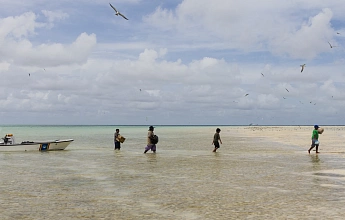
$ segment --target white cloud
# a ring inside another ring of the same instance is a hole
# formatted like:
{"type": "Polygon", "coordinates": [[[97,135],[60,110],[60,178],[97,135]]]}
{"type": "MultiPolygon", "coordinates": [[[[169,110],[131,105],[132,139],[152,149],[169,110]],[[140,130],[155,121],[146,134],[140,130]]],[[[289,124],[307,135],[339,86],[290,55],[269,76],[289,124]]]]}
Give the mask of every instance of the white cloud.
{"type": "Polygon", "coordinates": [[[21,39],[29,36],[30,35],[35,34],[35,29],[44,26],[42,23],[35,22],[36,18],[37,18],[35,14],[31,12],[27,12],[19,16],[13,16],[1,19],[0,20],[0,43],[4,45],[6,39],[21,39]]]}
{"type": "Polygon", "coordinates": [[[147,24],[173,35],[174,36],[179,36],[183,35],[185,39],[194,39],[195,43],[206,41],[212,42],[217,41],[223,42],[223,47],[248,52],[262,50],[268,50],[279,55],[283,56],[287,55],[293,58],[311,59],[324,52],[328,49],[326,42],[333,39],[335,32],[330,22],[333,16],[332,10],[339,4],[332,2],[333,8],[322,8],[317,12],[316,6],[308,18],[304,15],[298,16],[299,12],[303,13],[304,9],[307,10],[308,5],[303,4],[298,7],[292,3],[279,1],[274,2],[270,1],[260,1],[259,5],[256,1],[247,1],[243,2],[233,1],[225,1],[217,0],[213,1],[199,0],[183,0],[176,9],[166,9],[161,7],[157,7],[155,12],[143,18],[147,24]]]}
{"type": "Polygon", "coordinates": [[[48,27],[51,28],[54,26],[54,22],[57,21],[63,20],[69,17],[70,16],[66,13],[59,11],[55,11],[43,10],[41,11],[44,16],[47,17],[48,21],[48,27]]]}
{"type": "Polygon", "coordinates": [[[145,49],[145,51],[139,55],[139,61],[146,62],[153,62],[158,58],[158,54],[155,50],[151,50],[145,49]]]}
{"type": "Polygon", "coordinates": [[[0,72],[7,71],[9,70],[10,64],[11,63],[5,62],[0,62],[0,72]]]}
{"type": "MultiPolygon", "coordinates": [[[[51,66],[66,65],[76,63],[81,63],[86,62],[87,58],[96,44],[96,34],[91,34],[89,35],[85,33],[80,34],[74,42],[69,45],[65,45],[58,43],[52,43],[48,44],[44,43],[35,46],[29,39],[30,36],[35,34],[35,29],[44,27],[45,23],[40,23],[36,21],[37,17],[34,13],[29,12],[15,17],[8,17],[0,20],[0,47],[1,45],[0,54],[4,62],[10,62],[22,65],[46,67],[51,66]]],[[[62,14],[45,11],[48,17],[50,17],[50,22],[52,22],[58,18],[63,18],[66,14],[62,14]]]]}
{"type": "Polygon", "coordinates": [[[145,90],[150,96],[159,97],[160,95],[160,90],[145,90]]]}
{"type": "MultiPolygon", "coordinates": [[[[243,114],[249,114],[248,123],[255,122],[260,119],[259,123],[269,117],[274,117],[274,112],[270,115],[262,111],[277,111],[281,108],[291,111],[302,107],[296,107],[298,103],[305,108],[311,107],[310,101],[320,103],[323,97],[327,97],[329,92],[336,94],[340,91],[332,82],[330,75],[320,88],[323,92],[318,92],[317,82],[321,83],[322,77],[317,81],[302,84],[297,81],[292,84],[283,76],[272,77],[268,72],[263,78],[260,73],[251,74],[252,70],[244,65],[240,68],[233,63],[211,57],[204,57],[185,64],[180,60],[173,62],[158,58],[161,50],[147,49],[137,55],[136,60],[89,59],[86,63],[77,65],[72,68],[68,66],[51,67],[46,71],[39,69],[34,70],[29,78],[25,73],[27,79],[26,89],[19,93],[12,86],[7,85],[6,96],[0,96],[3,104],[0,110],[24,111],[39,112],[44,115],[48,110],[53,114],[61,115],[63,113],[67,117],[77,114],[87,117],[94,115],[101,117],[111,117],[115,114],[122,117],[130,117],[136,121],[140,116],[144,118],[151,115],[162,114],[157,112],[170,112],[169,117],[177,123],[175,116],[186,111],[197,117],[204,115],[213,115],[219,117],[228,117],[232,114],[239,114],[238,110],[244,110],[243,114]],[[252,76],[251,82],[247,83],[246,77],[252,76]],[[300,104],[299,100],[304,101],[304,105],[300,104]],[[285,88],[289,88],[290,92],[286,92],[285,88]],[[254,86],[258,83],[265,85],[254,86]],[[246,92],[250,95],[245,97],[246,92]],[[256,114],[250,112],[255,110],[256,114]]],[[[167,115],[150,117],[151,122],[167,115]]],[[[264,67],[270,71],[275,70],[275,66],[264,67]]],[[[308,71],[312,71],[313,67],[309,67],[308,71]]],[[[164,55],[169,57],[169,52],[164,55]]],[[[9,72],[13,71],[9,66],[9,72]]],[[[322,71],[315,74],[320,75],[322,71]]],[[[323,100],[327,102],[332,100],[323,100]]]]}
{"type": "Polygon", "coordinates": [[[317,15],[309,19],[308,23],[304,23],[298,30],[290,32],[285,34],[283,38],[278,38],[274,39],[272,45],[273,51],[282,54],[289,54],[292,58],[311,59],[315,57],[319,54],[328,50],[329,50],[329,46],[324,43],[328,41],[327,39],[331,39],[335,32],[332,28],[330,22],[332,15],[332,11],[329,9],[325,9],[317,15]]]}
{"type": "Polygon", "coordinates": [[[115,3],[130,17],[129,21],[114,18],[107,1],[66,1],[50,2],[35,0],[21,2],[14,0],[5,5],[0,11],[8,17],[0,18],[0,69],[2,86],[0,90],[0,116],[23,115],[22,120],[32,117],[50,119],[44,123],[108,123],[139,124],[154,123],[183,124],[188,122],[201,124],[234,123],[290,123],[293,115],[300,115],[301,124],[311,121],[310,111],[315,112],[314,118],[323,118],[324,113],[315,111],[315,106],[327,106],[327,112],[342,112],[345,106],[343,44],[345,35],[335,33],[344,29],[343,16],[344,3],[333,0],[260,1],[182,0],[178,3],[161,3],[159,8],[155,2],[125,1],[115,3]],[[299,66],[306,62],[306,69],[301,74],[299,66]],[[327,41],[339,47],[330,49],[327,41]],[[22,7],[13,7],[20,3],[22,7]]]}
{"type": "Polygon", "coordinates": [[[96,36],[93,34],[89,35],[83,32],[72,44],[68,45],[64,45],[59,43],[47,44],[43,44],[36,46],[32,45],[31,41],[24,40],[17,42],[9,41],[4,49],[7,56],[11,59],[16,63],[20,65],[35,66],[47,67],[52,66],[65,65],[77,63],[82,63],[86,61],[92,49],[96,43],[96,36]]]}

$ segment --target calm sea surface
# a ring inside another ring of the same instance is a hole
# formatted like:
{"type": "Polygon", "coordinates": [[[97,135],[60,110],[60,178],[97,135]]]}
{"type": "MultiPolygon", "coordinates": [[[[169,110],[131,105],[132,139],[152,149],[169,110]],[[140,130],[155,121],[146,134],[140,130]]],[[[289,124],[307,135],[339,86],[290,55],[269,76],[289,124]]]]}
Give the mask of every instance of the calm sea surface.
{"type": "Polygon", "coordinates": [[[345,160],[343,154],[326,155],[313,153],[308,155],[306,151],[307,147],[284,145],[255,138],[242,137],[230,131],[231,127],[222,127],[221,135],[223,144],[217,153],[212,153],[212,138],[216,127],[157,126],[155,132],[160,138],[156,154],[150,153],[142,154],[146,144],[147,126],[120,126],[120,133],[127,138],[120,151],[114,151],[113,136],[116,127],[112,126],[0,126],[0,137],[13,132],[17,142],[74,138],[74,141],[64,151],[46,152],[0,152],[0,219],[180,219],[343,219],[345,212],[345,160]]]}

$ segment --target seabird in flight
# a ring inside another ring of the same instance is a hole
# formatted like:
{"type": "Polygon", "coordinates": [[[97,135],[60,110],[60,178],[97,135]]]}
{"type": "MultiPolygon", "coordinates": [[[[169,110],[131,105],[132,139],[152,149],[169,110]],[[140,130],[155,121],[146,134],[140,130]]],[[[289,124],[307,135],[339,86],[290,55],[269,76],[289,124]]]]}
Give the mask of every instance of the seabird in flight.
{"type": "Polygon", "coordinates": [[[330,46],[330,48],[337,47],[332,45],[331,44],[329,41],[328,43],[330,46]]]}
{"type": "Polygon", "coordinates": [[[306,64],[300,65],[301,67],[301,71],[302,73],[306,64]]]}
{"type": "Polygon", "coordinates": [[[115,14],[116,16],[120,15],[121,16],[125,19],[128,20],[128,18],[127,18],[122,14],[113,6],[109,3],[111,7],[115,10],[116,13],[115,14]]]}

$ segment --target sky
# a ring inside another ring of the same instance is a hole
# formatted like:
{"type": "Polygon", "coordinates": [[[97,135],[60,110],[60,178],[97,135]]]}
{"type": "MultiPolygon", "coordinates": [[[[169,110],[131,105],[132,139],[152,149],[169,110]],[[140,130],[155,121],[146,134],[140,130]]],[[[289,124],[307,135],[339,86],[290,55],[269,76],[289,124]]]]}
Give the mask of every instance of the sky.
{"type": "Polygon", "coordinates": [[[2,0],[0,11],[0,125],[181,125],[345,125],[345,13],[345,4],[338,0],[289,0],[283,1],[261,0],[211,0],[117,0],[112,1],[96,0],[51,1],[43,0],[2,0]],[[109,3],[129,19],[116,16],[109,3]],[[302,72],[301,64],[305,64],[302,72]]]}

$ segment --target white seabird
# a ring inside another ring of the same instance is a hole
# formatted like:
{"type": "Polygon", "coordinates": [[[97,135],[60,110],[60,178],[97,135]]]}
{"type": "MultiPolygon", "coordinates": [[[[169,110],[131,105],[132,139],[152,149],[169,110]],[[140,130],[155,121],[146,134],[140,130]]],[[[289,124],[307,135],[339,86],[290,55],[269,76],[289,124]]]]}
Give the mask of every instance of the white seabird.
{"type": "Polygon", "coordinates": [[[301,71],[302,73],[306,64],[300,65],[301,67],[301,71]]]}
{"type": "Polygon", "coordinates": [[[116,16],[120,15],[121,16],[125,19],[128,20],[128,18],[127,18],[122,14],[113,6],[109,3],[112,8],[113,8],[116,13],[115,14],[116,16]]]}

